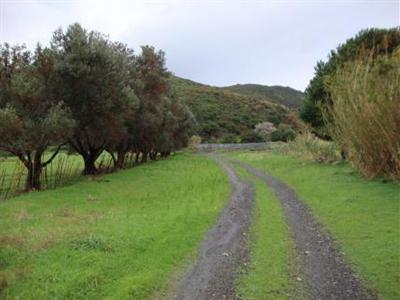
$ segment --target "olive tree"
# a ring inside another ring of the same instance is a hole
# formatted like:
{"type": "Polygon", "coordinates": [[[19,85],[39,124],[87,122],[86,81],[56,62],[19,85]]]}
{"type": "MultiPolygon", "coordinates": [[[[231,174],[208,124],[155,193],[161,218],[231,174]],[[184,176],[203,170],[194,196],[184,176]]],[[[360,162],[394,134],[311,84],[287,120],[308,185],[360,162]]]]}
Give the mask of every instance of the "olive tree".
{"type": "Polygon", "coordinates": [[[54,69],[55,61],[53,52],[49,49],[43,49],[38,46],[33,55],[23,47],[18,46],[12,47],[7,44],[0,46],[0,84],[1,88],[0,97],[0,150],[12,153],[21,160],[27,170],[26,190],[41,189],[40,179],[42,171],[56,156],[62,145],[70,135],[75,124],[60,98],[55,95],[54,89],[56,78],[54,69]],[[48,158],[44,159],[44,153],[49,147],[56,145],[57,149],[48,158]]]}
{"type": "Polygon", "coordinates": [[[81,155],[85,164],[83,174],[87,175],[97,173],[95,161],[112,141],[118,133],[122,132],[123,120],[121,116],[134,104],[136,97],[131,82],[130,63],[133,54],[121,45],[110,42],[107,37],[97,32],[92,31],[88,32],[78,24],[73,24],[64,32],[60,29],[54,33],[51,45],[57,56],[57,64],[56,68],[60,79],[58,92],[71,111],[73,117],[77,124],[73,135],[68,141],[73,150],[81,155]]]}

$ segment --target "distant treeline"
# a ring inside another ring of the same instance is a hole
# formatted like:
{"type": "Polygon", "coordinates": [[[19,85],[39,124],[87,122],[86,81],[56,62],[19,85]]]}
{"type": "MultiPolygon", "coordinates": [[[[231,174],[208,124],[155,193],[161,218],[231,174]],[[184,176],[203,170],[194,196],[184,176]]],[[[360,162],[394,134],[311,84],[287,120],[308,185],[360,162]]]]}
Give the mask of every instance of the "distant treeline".
{"type": "Polygon", "coordinates": [[[127,45],[109,40],[107,36],[95,31],[87,31],[78,24],[72,24],[64,32],[61,28],[54,32],[49,47],[37,46],[33,53],[23,46],[4,44],[0,46],[0,151],[12,154],[20,159],[28,171],[26,189],[41,189],[40,176],[43,170],[56,156],[61,148],[68,147],[69,151],[77,153],[84,159],[84,175],[97,173],[95,162],[104,151],[108,151],[113,159],[115,169],[122,168],[127,153],[134,153],[139,161],[167,156],[172,152],[186,145],[194,120],[192,113],[175,96],[170,86],[170,72],[166,69],[164,53],[149,46],[143,46],[140,54],[135,54],[127,45]],[[52,154],[44,159],[44,153],[50,149],[57,148],[52,154]]]}

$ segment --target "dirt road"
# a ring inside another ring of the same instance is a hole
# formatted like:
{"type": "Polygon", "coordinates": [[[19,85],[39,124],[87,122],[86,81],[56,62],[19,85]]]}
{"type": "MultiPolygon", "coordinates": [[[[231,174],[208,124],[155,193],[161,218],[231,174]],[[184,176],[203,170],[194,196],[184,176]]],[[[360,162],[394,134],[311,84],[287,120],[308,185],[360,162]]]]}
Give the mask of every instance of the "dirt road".
{"type": "Polygon", "coordinates": [[[217,223],[208,233],[199,250],[197,262],[191,266],[182,280],[176,293],[174,299],[200,300],[223,299],[236,299],[234,280],[238,271],[248,260],[248,246],[247,239],[254,200],[254,194],[252,186],[242,181],[237,175],[231,165],[217,157],[213,157],[227,173],[232,187],[232,191],[231,198],[227,206],[221,214],[217,223]]]}
{"type": "Polygon", "coordinates": [[[304,281],[306,295],[308,299],[338,300],[377,299],[375,295],[365,289],[359,279],[355,276],[350,267],[346,262],[340,250],[331,235],[326,232],[323,227],[313,216],[309,208],[297,195],[295,191],[279,180],[240,161],[239,165],[266,183],[269,187],[273,189],[282,206],[284,213],[295,243],[295,249],[297,257],[296,261],[300,263],[300,274],[294,274],[295,280],[304,281]]]}
{"type": "Polygon", "coordinates": [[[240,179],[237,175],[232,165],[240,166],[264,182],[268,186],[273,189],[282,206],[284,214],[295,244],[295,262],[300,265],[293,268],[297,274],[292,274],[293,280],[304,287],[298,295],[292,295],[291,299],[297,299],[305,297],[309,299],[336,300],[378,299],[375,294],[365,289],[359,279],[355,276],[332,237],[313,216],[309,208],[297,195],[294,191],[281,181],[247,164],[238,161],[232,162],[216,154],[208,154],[227,172],[233,190],[229,204],[221,214],[217,223],[208,233],[200,247],[196,263],[190,267],[185,276],[181,281],[173,299],[207,300],[214,299],[236,299],[235,280],[239,268],[244,266],[248,261],[249,250],[247,240],[249,227],[251,223],[254,200],[254,192],[251,184],[240,179]]]}

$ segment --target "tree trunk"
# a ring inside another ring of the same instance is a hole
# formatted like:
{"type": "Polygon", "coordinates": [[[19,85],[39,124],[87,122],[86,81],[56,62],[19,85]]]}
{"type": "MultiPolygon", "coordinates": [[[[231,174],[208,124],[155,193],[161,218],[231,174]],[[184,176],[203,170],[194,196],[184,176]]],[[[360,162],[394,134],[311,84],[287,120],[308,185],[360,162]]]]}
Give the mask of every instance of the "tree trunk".
{"type": "Polygon", "coordinates": [[[151,160],[154,160],[152,161],[156,160],[157,156],[157,152],[155,151],[150,151],[149,155],[151,160]]]}
{"type": "Polygon", "coordinates": [[[98,171],[95,165],[95,162],[98,157],[97,155],[90,154],[83,157],[84,161],[84,169],[82,173],[84,175],[94,175],[98,173],[98,171]]]}
{"type": "Polygon", "coordinates": [[[115,164],[115,168],[118,169],[123,169],[124,167],[126,155],[126,152],[124,151],[118,151],[117,154],[117,159],[115,164]]]}
{"type": "Polygon", "coordinates": [[[146,163],[147,162],[148,154],[148,153],[144,151],[143,153],[142,151],[142,154],[141,163],[146,163]]]}
{"type": "Polygon", "coordinates": [[[41,188],[41,182],[42,164],[41,159],[42,153],[40,152],[36,152],[33,159],[29,161],[26,166],[28,171],[26,182],[26,186],[25,187],[26,191],[40,190],[41,188]]]}
{"type": "Polygon", "coordinates": [[[32,166],[28,168],[28,172],[26,184],[26,191],[40,190],[41,188],[41,183],[40,178],[42,169],[40,168],[42,167],[37,167],[32,165],[32,166]]]}
{"type": "Polygon", "coordinates": [[[135,163],[138,164],[139,163],[140,151],[137,151],[135,155],[135,163]]]}

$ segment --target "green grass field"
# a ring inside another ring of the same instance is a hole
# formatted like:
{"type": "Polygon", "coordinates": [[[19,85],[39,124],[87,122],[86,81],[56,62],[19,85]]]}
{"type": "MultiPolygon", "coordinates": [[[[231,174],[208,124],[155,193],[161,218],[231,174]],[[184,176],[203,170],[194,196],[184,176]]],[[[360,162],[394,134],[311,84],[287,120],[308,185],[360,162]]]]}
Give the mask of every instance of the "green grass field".
{"type": "MultiPolygon", "coordinates": [[[[51,190],[26,194],[0,202],[0,298],[15,299],[142,299],[165,290],[177,271],[185,268],[185,261],[192,258],[205,233],[214,223],[229,196],[230,188],[226,175],[215,163],[205,157],[186,153],[116,173],[91,177],[78,176],[74,184],[51,190]]],[[[290,185],[311,208],[316,218],[332,233],[356,272],[366,281],[367,285],[378,292],[380,299],[399,299],[400,237],[400,185],[380,180],[368,181],[361,178],[346,164],[329,165],[303,161],[297,158],[266,152],[235,152],[226,155],[247,162],[278,177],[290,185]]],[[[256,194],[254,221],[251,227],[250,264],[237,280],[238,294],[244,299],[290,299],[295,285],[291,273],[295,264],[292,257],[293,244],[279,204],[272,191],[262,182],[237,167],[240,176],[253,182],[256,194]]],[[[0,167],[8,163],[8,170],[12,170],[14,161],[8,158],[0,167]]],[[[80,157],[67,156],[80,165],[80,157]]]]}
{"type": "Polygon", "coordinates": [[[379,180],[373,181],[368,181],[361,178],[346,164],[328,165],[302,161],[298,159],[268,152],[229,153],[229,156],[245,161],[260,169],[276,176],[290,185],[310,207],[315,215],[335,237],[342,248],[346,257],[352,264],[354,269],[363,279],[367,281],[367,285],[378,292],[380,299],[400,299],[400,238],[399,234],[400,222],[400,185],[379,180]]]}
{"type": "Polygon", "coordinates": [[[47,191],[27,194],[0,203],[0,299],[141,299],[147,297],[166,284],[169,276],[184,260],[194,254],[197,246],[207,229],[214,223],[219,212],[228,198],[229,188],[226,175],[210,160],[204,157],[183,154],[164,161],[160,161],[101,177],[83,179],[74,185],[47,191]]]}
{"type": "Polygon", "coordinates": [[[281,207],[273,192],[262,182],[254,177],[249,175],[242,169],[238,167],[239,174],[247,180],[251,180],[255,190],[255,205],[254,220],[252,225],[250,234],[251,238],[250,264],[244,274],[238,281],[238,293],[241,299],[273,300],[286,299],[290,299],[294,288],[291,274],[292,262],[292,253],[293,245],[283,214],[281,207]]]}

